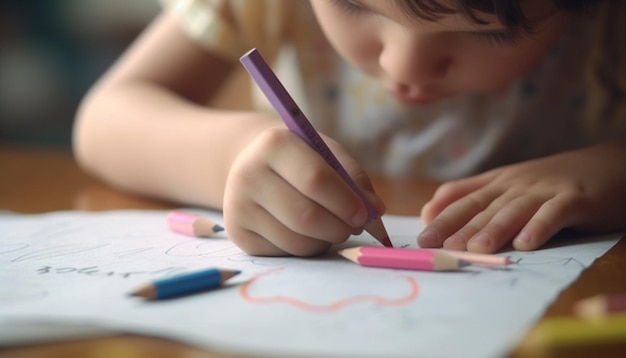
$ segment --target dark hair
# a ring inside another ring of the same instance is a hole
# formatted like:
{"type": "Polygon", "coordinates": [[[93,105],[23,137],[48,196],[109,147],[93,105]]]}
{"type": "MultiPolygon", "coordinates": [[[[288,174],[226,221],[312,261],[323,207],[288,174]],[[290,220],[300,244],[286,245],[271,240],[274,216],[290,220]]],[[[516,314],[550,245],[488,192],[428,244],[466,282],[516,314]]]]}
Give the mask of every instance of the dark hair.
{"type": "MultiPolygon", "coordinates": [[[[409,13],[418,18],[430,21],[437,20],[444,16],[457,13],[463,15],[476,24],[483,25],[489,23],[480,17],[481,14],[491,14],[496,16],[502,24],[511,29],[521,29],[529,31],[531,27],[531,20],[525,17],[522,8],[522,4],[525,0],[397,0],[398,5],[409,13]]],[[[595,4],[605,0],[552,0],[557,9],[574,12],[584,13],[595,4]]]]}
{"type": "MultiPolygon", "coordinates": [[[[580,14],[595,13],[594,42],[588,58],[585,73],[587,87],[586,112],[585,117],[592,134],[609,137],[615,133],[624,133],[626,129],[626,65],[626,48],[622,45],[626,31],[626,24],[623,20],[626,15],[626,0],[540,0],[544,1],[552,1],[556,9],[580,14]]],[[[489,23],[480,16],[495,15],[500,22],[512,30],[532,31],[533,19],[528,19],[524,13],[522,7],[525,0],[396,0],[398,6],[417,19],[435,21],[450,14],[461,14],[474,23],[480,25],[489,23]]]]}

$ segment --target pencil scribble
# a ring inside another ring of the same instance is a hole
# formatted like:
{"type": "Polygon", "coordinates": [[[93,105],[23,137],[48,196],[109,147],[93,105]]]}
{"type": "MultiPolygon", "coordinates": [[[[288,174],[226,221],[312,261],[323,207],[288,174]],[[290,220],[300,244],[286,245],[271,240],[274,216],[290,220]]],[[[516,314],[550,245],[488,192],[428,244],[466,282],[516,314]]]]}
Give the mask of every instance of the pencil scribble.
{"type": "Polygon", "coordinates": [[[234,254],[238,254],[242,251],[230,242],[229,246],[222,243],[216,245],[209,241],[203,240],[197,240],[195,239],[175,244],[164,251],[167,256],[178,257],[195,257],[206,256],[228,258],[234,254]]]}
{"type": "Polygon", "coordinates": [[[16,257],[10,261],[12,262],[18,262],[30,260],[40,260],[55,257],[67,256],[84,253],[90,251],[105,247],[109,245],[108,243],[104,244],[101,244],[89,246],[77,246],[71,245],[59,246],[55,246],[26,253],[16,257]]]}
{"type": "Polygon", "coordinates": [[[113,254],[117,255],[120,258],[130,257],[138,255],[149,251],[153,249],[154,248],[147,247],[149,248],[141,248],[126,250],[122,251],[118,251],[113,254]]]}
{"type": "Polygon", "coordinates": [[[26,248],[29,247],[29,243],[18,243],[14,244],[8,244],[0,245],[0,255],[18,251],[26,248]]]}

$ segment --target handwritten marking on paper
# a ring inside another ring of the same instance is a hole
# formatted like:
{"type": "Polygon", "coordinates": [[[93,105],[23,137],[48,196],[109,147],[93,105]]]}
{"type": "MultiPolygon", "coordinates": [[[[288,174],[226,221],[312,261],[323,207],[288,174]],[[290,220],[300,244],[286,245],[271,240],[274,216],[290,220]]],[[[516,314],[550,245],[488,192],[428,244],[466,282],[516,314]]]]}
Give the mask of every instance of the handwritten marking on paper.
{"type": "Polygon", "coordinates": [[[160,274],[171,275],[181,273],[187,270],[185,267],[169,267],[157,270],[149,271],[140,271],[122,272],[110,271],[101,269],[97,266],[92,266],[80,268],[76,267],[60,267],[44,266],[36,270],[37,273],[41,275],[56,274],[75,274],[91,276],[113,276],[125,278],[140,275],[162,275],[160,274]]]}
{"type": "Polygon", "coordinates": [[[409,288],[409,292],[404,296],[396,298],[388,298],[381,295],[369,295],[361,294],[341,299],[325,305],[319,304],[309,303],[294,297],[283,295],[278,295],[267,297],[254,297],[250,291],[251,286],[261,280],[279,271],[283,271],[284,267],[268,271],[254,277],[242,285],[240,289],[240,294],[242,298],[248,302],[255,304],[285,304],[290,305],[308,312],[335,312],[352,305],[364,302],[371,301],[376,303],[380,306],[398,306],[405,305],[415,300],[419,294],[419,287],[416,279],[410,276],[398,276],[408,282],[409,288]]]}
{"type": "Polygon", "coordinates": [[[202,257],[214,259],[219,258],[234,262],[247,262],[261,266],[276,266],[288,264],[291,261],[287,258],[254,257],[246,254],[232,242],[228,241],[228,243],[220,242],[216,244],[213,240],[209,241],[202,239],[195,239],[179,243],[168,248],[165,252],[166,256],[177,257],[202,257]]]}
{"type": "MultiPolygon", "coordinates": [[[[335,252],[320,258],[253,258],[235,250],[227,239],[212,240],[202,245],[170,232],[164,225],[166,212],[83,213],[68,212],[44,216],[0,216],[0,264],[4,265],[0,275],[0,316],[26,320],[38,317],[49,318],[53,315],[69,322],[88,319],[111,323],[120,329],[184,340],[193,337],[188,343],[206,343],[209,349],[219,345],[236,353],[257,352],[269,354],[264,348],[285,356],[322,356],[343,351],[345,356],[428,356],[431,351],[447,356],[472,356],[481,357],[505,354],[512,339],[529,328],[534,316],[539,317],[558,292],[577,277],[582,270],[572,258],[587,266],[610,246],[590,243],[586,246],[563,247],[553,251],[539,250],[535,253],[510,252],[517,263],[504,270],[473,269],[477,273],[416,273],[361,268],[337,257],[335,252]],[[134,276],[133,272],[151,271],[173,266],[218,266],[241,269],[243,274],[227,289],[210,296],[139,307],[125,295],[135,280],[143,282],[158,276],[134,276]],[[414,300],[404,305],[384,306],[373,300],[339,306],[342,300],[370,294],[395,301],[412,291],[419,291],[414,300]],[[184,325],[171,325],[183,313],[206,312],[207,302],[215,302],[221,309],[211,312],[212,319],[229,324],[207,325],[206,319],[186,319],[184,325]],[[278,267],[284,267],[247,285],[247,292],[252,300],[269,298],[267,303],[254,303],[242,298],[239,293],[245,280],[278,267]],[[106,243],[110,245],[87,252],[66,252],[61,256],[44,256],[62,253],[60,248],[82,248],[106,243]],[[239,324],[232,318],[243,311],[247,318],[239,324]],[[284,296],[297,302],[271,301],[274,296],[284,296]],[[103,289],[111,296],[106,299],[107,310],[102,310],[103,289]],[[419,285],[404,279],[398,275],[413,275],[419,285]],[[60,230],[69,223],[77,230],[60,230]],[[460,344],[447,344],[451,335],[460,344]],[[129,279],[114,275],[131,272],[129,279]],[[29,253],[19,263],[11,260],[29,253]],[[37,273],[47,265],[49,273],[37,273]],[[506,315],[506,327],[502,326],[502,316],[506,315]],[[60,250],[40,251],[54,246],[60,250]]],[[[415,219],[385,216],[394,245],[416,247],[415,236],[418,231],[415,219]]],[[[364,234],[345,245],[377,244],[364,234]]]]}
{"type": "Polygon", "coordinates": [[[234,243],[225,245],[221,242],[218,246],[211,242],[207,242],[206,240],[191,240],[179,243],[172,246],[165,251],[166,256],[179,257],[192,257],[209,256],[215,258],[220,257],[227,258],[232,256],[235,254],[240,254],[241,251],[234,243]]]}
{"type": "Polygon", "coordinates": [[[583,263],[576,259],[571,257],[543,256],[539,258],[533,256],[534,253],[530,253],[525,256],[518,258],[515,263],[522,266],[528,266],[551,265],[557,264],[559,263],[563,266],[570,265],[574,265],[580,268],[584,268],[586,267],[583,263]]]}
{"type": "Polygon", "coordinates": [[[0,255],[18,251],[27,248],[29,245],[26,243],[20,243],[16,244],[10,244],[0,245],[0,255]]]}
{"type": "Polygon", "coordinates": [[[524,257],[513,258],[513,264],[505,267],[476,267],[475,270],[467,270],[463,272],[468,278],[486,280],[485,275],[488,275],[490,281],[493,286],[507,287],[512,288],[529,280],[541,280],[545,282],[551,281],[556,283],[559,281],[559,277],[546,274],[542,267],[552,267],[553,270],[559,267],[565,268],[567,270],[578,270],[586,267],[582,262],[572,257],[543,256],[539,257],[534,257],[534,252],[525,253],[524,257]]]}
{"type": "Polygon", "coordinates": [[[145,253],[153,249],[151,248],[136,248],[138,249],[134,249],[116,252],[115,253],[119,258],[123,258],[130,257],[145,253]]]}
{"type": "Polygon", "coordinates": [[[102,248],[110,244],[98,244],[98,245],[79,247],[71,245],[52,247],[47,248],[26,253],[19,256],[11,260],[11,262],[18,262],[30,260],[38,260],[81,253],[102,248]]]}

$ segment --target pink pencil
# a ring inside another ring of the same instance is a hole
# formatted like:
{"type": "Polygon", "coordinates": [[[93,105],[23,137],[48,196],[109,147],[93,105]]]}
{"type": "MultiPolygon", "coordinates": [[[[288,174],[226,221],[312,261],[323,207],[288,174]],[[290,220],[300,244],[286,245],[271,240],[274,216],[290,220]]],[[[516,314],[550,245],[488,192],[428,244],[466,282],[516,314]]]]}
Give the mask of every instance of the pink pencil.
{"type": "Polygon", "coordinates": [[[443,249],[433,249],[431,250],[443,252],[449,255],[460,259],[468,262],[472,264],[484,266],[505,266],[513,263],[513,261],[507,256],[487,254],[483,254],[464,251],[449,250],[443,249]]]}
{"type": "Polygon", "coordinates": [[[434,271],[450,271],[457,270],[461,267],[468,265],[469,263],[440,251],[424,249],[400,249],[384,247],[362,246],[341,250],[339,254],[350,260],[363,266],[390,268],[415,270],[434,271]]]}
{"type": "Polygon", "coordinates": [[[167,219],[168,225],[172,231],[182,233],[190,236],[203,237],[209,237],[220,231],[224,231],[223,227],[205,218],[192,214],[179,211],[173,211],[168,214],[167,219]]]}

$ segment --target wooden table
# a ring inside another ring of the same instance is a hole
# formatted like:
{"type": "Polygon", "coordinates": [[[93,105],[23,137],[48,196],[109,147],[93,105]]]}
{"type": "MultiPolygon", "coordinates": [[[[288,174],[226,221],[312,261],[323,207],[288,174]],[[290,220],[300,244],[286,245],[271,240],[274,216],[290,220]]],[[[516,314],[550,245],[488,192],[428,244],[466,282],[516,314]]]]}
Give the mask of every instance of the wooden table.
{"type": "MultiPolygon", "coordinates": [[[[38,213],[57,210],[78,210],[95,211],[121,209],[170,209],[172,205],[126,194],[108,187],[80,170],[68,151],[0,145],[0,209],[7,209],[23,213],[38,213]]],[[[0,349],[0,357],[24,358],[55,357],[116,357],[129,358],[152,357],[227,357],[189,347],[179,343],[161,339],[128,335],[4,349],[0,349]]],[[[599,293],[626,292],[626,240],[622,239],[618,244],[586,270],[581,275],[570,287],[564,290],[546,312],[545,317],[569,315],[572,303],[579,299],[599,293]]],[[[418,215],[421,207],[431,196],[436,187],[436,183],[417,180],[386,178],[374,178],[375,187],[386,203],[390,214],[409,215],[418,215]]],[[[626,345],[612,348],[605,355],[617,356],[626,351],[626,345]]],[[[522,350],[518,349],[512,356],[523,356],[522,350]]],[[[580,353],[582,357],[589,353],[580,353]]]]}

